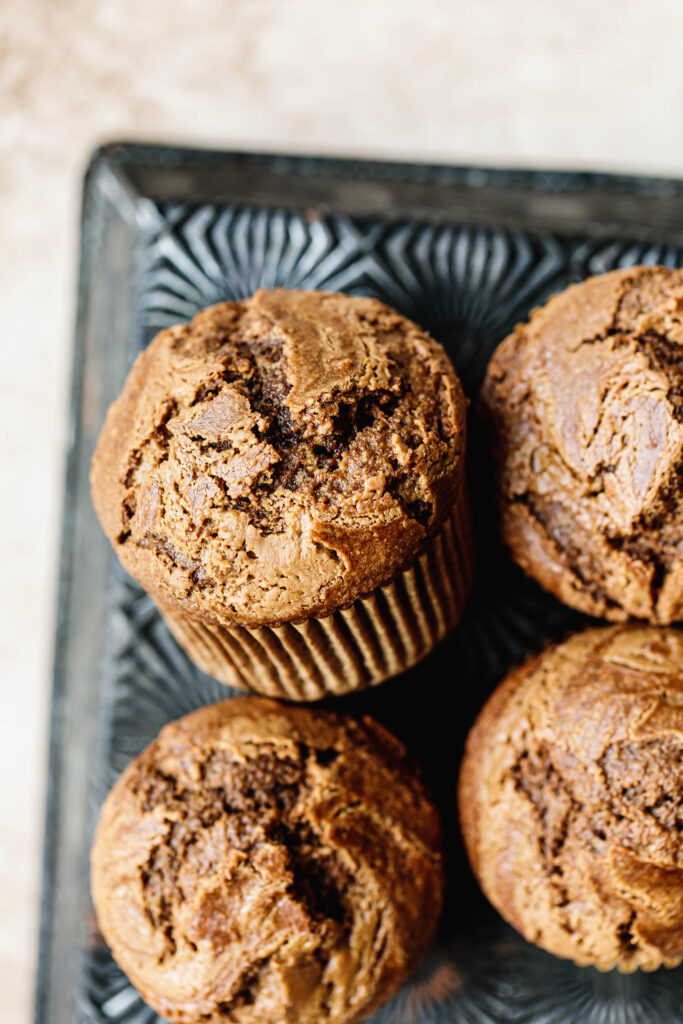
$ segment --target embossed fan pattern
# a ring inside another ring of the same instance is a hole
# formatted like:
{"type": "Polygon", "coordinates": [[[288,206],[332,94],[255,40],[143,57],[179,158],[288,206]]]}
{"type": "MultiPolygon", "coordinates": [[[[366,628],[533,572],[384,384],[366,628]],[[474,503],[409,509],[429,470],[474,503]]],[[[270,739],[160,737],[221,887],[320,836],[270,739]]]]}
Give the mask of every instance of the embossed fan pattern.
{"type": "MultiPolygon", "coordinates": [[[[333,290],[376,296],[427,327],[448,349],[472,400],[491,352],[512,326],[551,293],[592,273],[641,262],[674,265],[683,262],[681,250],[605,240],[589,242],[516,231],[370,221],[274,211],[146,204],[145,239],[139,254],[138,320],[145,343],[161,328],[190,318],[201,306],[250,294],[261,285],[333,290]]],[[[375,1016],[376,1024],[508,1024],[627,1024],[683,1021],[683,969],[623,977],[573,967],[526,944],[485,904],[465,864],[454,818],[454,790],[461,742],[479,706],[509,666],[546,641],[582,624],[583,619],[545,594],[514,567],[496,542],[485,451],[472,415],[469,470],[478,530],[478,581],[465,617],[449,639],[425,662],[400,679],[342,702],[353,711],[368,710],[404,736],[422,762],[443,810],[450,847],[449,899],[440,937],[425,963],[401,993],[375,1016]]],[[[150,601],[118,568],[112,571],[110,667],[104,681],[108,710],[102,771],[94,786],[92,814],[127,761],[149,743],[164,723],[231,692],[199,673],[175,644],[150,601]]],[[[96,931],[83,962],[79,1013],[84,1024],[149,1024],[157,1020],[114,964],[96,931]]]]}

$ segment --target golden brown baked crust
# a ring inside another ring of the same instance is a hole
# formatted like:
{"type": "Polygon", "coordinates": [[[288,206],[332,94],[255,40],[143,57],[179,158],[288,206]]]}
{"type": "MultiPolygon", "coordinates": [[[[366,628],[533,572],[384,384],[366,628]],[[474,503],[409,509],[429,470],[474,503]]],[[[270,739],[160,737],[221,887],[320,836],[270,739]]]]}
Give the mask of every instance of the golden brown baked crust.
{"type": "Polygon", "coordinates": [[[665,624],[683,618],[683,557],[679,546],[683,532],[683,348],[683,271],[654,267],[636,267],[591,278],[554,297],[502,343],[489,363],[481,401],[492,425],[503,535],[521,566],[565,602],[591,614],[621,622],[631,616],[665,624]]]}
{"type": "Polygon", "coordinates": [[[126,569],[159,601],[202,619],[227,625],[266,626],[325,615],[373,591],[407,566],[447,516],[461,481],[465,435],[465,403],[458,379],[443,349],[415,325],[375,300],[342,295],[278,290],[262,291],[244,302],[225,303],[200,312],[191,323],[162,331],[138,358],[117,401],[110,408],[92,464],[92,494],[100,520],[126,569]]]}
{"type": "Polygon", "coordinates": [[[362,1019],[399,988],[431,941],[441,907],[442,879],[439,818],[397,740],[374,722],[244,697],[207,707],[166,727],[155,742],[128,767],[104,803],[92,853],[92,891],[100,927],[118,962],[149,1004],[164,1016],[181,1024],[221,1024],[227,1019],[242,1024],[341,1024],[362,1019]]]}
{"type": "Polygon", "coordinates": [[[616,966],[625,971],[678,964],[683,957],[683,633],[672,629],[633,625],[590,630],[546,651],[510,675],[487,702],[468,738],[459,784],[459,805],[463,833],[471,864],[485,893],[502,915],[529,940],[557,955],[607,970],[616,966]]]}

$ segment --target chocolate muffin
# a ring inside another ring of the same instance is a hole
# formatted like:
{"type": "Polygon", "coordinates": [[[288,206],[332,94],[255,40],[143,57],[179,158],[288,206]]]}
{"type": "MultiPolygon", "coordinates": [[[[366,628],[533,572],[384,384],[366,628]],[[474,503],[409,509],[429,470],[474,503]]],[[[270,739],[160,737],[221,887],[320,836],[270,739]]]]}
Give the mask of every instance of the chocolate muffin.
{"type": "Polygon", "coordinates": [[[376,300],[278,289],[201,311],[191,323],[162,331],[135,362],[119,399],[110,408],[92,464],[92,493],[98,516],[124,567],[151,593],[177,639],[201,668],[227,683],[294,699],[311,699],[376,683],[412,665],[430,650],[458,619],[471,580],[472,557],[464,478],[465,402],[457,376],[443,349],[419,328],[376,300]]]}
{"type": "Polygon", "coordinates": [[[633,616],[663,625],[683,618],[683,269],[636,267],[591,278],[555,296],[503,342],[490,361],[481,400],[491,424],[498,476],[502,531],[516,561],[546,588],[574,608],[619,622],[633,616]]]}
{"type": "Polygon", "coordinates": [[[223,1024],[227,1020],[242,1024],[345,1024],[363,1019],[392,994],[410,974],[431,941],[443,901],[439,818],[398,741],[377,724],[258,698],[241,698],[206,707],[164,728],[158,739],[127,768],[104,803],[92,852],[92,891],[99,924],[116,960],[145,999],[161,1015],[181,1024],[223,1024]]]}
{"type": "Polygon", "coordinates": [[[546,651],[510,675],[486,704],[468,738],[458,787],[462,831],[472,867],[488,899],[524,937],[556,955],[605,970],[616,967],[625,972],[677,965],[683,958],[683,634],[673,629],[628,625],[592,629],[546,651]]]}

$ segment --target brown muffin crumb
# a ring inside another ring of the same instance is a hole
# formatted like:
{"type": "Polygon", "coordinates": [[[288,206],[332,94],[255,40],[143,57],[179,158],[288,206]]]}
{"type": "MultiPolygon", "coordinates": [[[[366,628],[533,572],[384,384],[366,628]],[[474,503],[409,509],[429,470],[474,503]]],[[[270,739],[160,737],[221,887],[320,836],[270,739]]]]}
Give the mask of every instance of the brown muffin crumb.
{"type": "Polygon", "coordinates": [[[434,534],[448,514],[461,484],[465,404],[457,377],[443,349],[416,326],[376,300],[278,289],[204,310],[189,324],[162,331],[135,363],[120,398],[111,406],[92,464],[92,492],[98,515],[125,568],[162,604],[223,625],[270,626],[327,614],[381,587],[414,560],[426,538],[434,534]]]}
{"type": "Polygon", "coordinates": [[[683,956],[683,634],[674,630],[630,625],[590,630],[546,651],[510,675],[487,702],[468,738],[459,785],[459,804],[463,833],[471,864],[486,895],[502,915],[530,941],[559,956],[606,970],[676,966],[683,956]]]}
{"type": "Polygon", "coordinates": [[[521,566],[566,603],[591,614],[618,621],[635,617],[666,624],[683,617],[683,559],[679,548],[683,527],[683,348],[683,270],[658,267],[636,267],[591,278],[556,295],[502,343],[491,360],[482,392],[482,405],[491,423],[504,537],[521,566]]]}
{"type": "Polygon", "coordinates": [[[398,741],[375,723],[247,697],[207,707],[172,724],[126,770],[104,804],[92,854],[92,890],[100,927],[115,957],[148,1003],[162,1015],[181,1024],[236,1022],[240,1024],[347,1022],[360,1020],[391,995],[412,970],[433,936],[441,905],[442,876],[438,817],[398,741]]]}

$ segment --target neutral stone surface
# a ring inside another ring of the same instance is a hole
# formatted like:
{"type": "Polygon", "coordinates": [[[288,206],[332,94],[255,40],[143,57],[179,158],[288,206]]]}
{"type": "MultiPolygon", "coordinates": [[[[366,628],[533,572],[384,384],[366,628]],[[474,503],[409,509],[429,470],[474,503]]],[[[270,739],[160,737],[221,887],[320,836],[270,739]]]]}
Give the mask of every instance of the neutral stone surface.
{"type": "Polygon", "coordinates": [[[683,165],[683,138],[681,134],[683,7],[675,0],[549,3],[541,2],[426,0],[182,0],[134,0],[4,0],[0,6],[0,315],[3,326],[2,419],[5,439],[1,466],[5,497],[0,602],[10,628],[3,629],[0,771],[9,780],[0,812],[0,974],[4,1024],[23,1024],[30,1016],[49,683],[75,273],[78,205],[82,170],[94,145],[117,138],[175,140],[215,145],[531,165],[605,168],[679,174],[683,165]]]}

